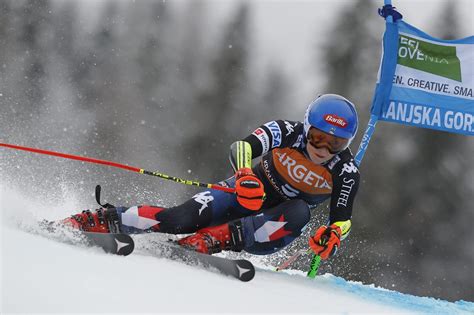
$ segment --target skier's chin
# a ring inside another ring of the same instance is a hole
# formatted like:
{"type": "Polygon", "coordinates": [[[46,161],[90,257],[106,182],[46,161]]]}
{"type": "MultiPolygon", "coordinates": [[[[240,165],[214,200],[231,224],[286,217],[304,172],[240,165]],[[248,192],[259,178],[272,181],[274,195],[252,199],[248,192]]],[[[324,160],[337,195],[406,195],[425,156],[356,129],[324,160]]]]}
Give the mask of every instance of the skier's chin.
{"type": "Polygon", "coordinates": [[[320,165],[326,162],[331,158],[329,157],[323,158],[312,156],[311,157],[311,161],[316,164],[320,165]]]}
{"type": "Polygon", "coordinates": [[[319,165],[320,164],[322,164],[328,161],[334,156],[328,153],[328,151],[324,149],[320,149],[308,148],[308,150],[309,156],[312,162],[319,165]]]}

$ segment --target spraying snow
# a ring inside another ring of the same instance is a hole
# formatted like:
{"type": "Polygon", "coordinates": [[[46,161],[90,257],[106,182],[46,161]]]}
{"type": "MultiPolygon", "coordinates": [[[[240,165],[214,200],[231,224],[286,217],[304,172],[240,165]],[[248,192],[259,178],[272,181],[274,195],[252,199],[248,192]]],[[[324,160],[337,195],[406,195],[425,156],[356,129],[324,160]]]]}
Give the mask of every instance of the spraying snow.
{"type": "MultiPolygon", "coordinates": [[[[427,297],[417,297],[348,281],[330,274],[319,276],[314,280],[307,278],[303,272],[295,271],[274,272],[271,267],[256,263],[257,272],[253,281],[246,283],[198,267],[188,266],[182,263],[148,255],[142,251],[123,257],[105,254],[99,248],[83,248],[65,244],[24,231],[34,229],[33,223],[43,215],[65,217],[64,207],[52,206],[41,200],[34,200],[2,185],[1,193],[2,229],[2,294],[1,313],[101,312],[116,313],[158,312],[163,313],[194,312],[217,313],[297,313],[301,312],[316,313],[379,313],[415,314],[422,313],[451,314],[473,314],[474,303],[461,301],[454,303],[427,297]]],[[[134,237],[137,243],[145,242],[150,235],[134,237]]]]}

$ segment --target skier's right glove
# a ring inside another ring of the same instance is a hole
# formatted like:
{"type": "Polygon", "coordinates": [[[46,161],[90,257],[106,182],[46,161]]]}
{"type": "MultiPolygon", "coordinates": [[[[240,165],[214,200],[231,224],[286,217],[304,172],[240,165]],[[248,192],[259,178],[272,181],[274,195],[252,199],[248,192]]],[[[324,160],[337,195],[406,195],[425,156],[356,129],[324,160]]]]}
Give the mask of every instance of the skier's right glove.
{"type": "Polygon", "coordinates": [[[340,246],[341,231],[340,227],[333,223],[330,227],[324,226],[319,227],[314,236],[309,238],[309,244],[312,250],[324,260],[327,259],[335,254],[340,246]]]}
{"type": "Polygon", "coordinates": [[[250,168],[241,168],[236,172],[235,176],[236,180],[235,187],[235,192],[237,196],[238,203],[247,209],[257,211],[262,207],[265,196],[264,187],[261,181],[255,175],[250,168]]]}

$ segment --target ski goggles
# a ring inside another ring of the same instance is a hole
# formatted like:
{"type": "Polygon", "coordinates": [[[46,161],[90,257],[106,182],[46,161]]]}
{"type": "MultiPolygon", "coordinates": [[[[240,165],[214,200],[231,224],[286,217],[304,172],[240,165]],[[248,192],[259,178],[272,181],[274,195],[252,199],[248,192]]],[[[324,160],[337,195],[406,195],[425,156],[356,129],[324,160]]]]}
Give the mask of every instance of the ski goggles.
{"type": "Polygon", "coordinates": [[[350,139],[341,138],[327,133],[313,127],[312,126],[308,132],[307,140],[310,145],[318,149],[323,148],[327,148],[330,154],[337,154],[341,152],[348,147],[350,139]]]}

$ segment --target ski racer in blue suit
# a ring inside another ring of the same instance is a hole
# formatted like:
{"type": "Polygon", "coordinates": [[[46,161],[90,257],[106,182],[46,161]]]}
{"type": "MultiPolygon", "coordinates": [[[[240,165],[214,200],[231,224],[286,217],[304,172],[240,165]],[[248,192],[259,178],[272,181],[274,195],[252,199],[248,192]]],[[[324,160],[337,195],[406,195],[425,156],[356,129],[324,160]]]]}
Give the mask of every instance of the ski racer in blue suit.
{"type": "Polygon", "coordinates": [[[280,120],[270,121],[260,126],[249,136],[231,145],[230,162],[235,172],[234,176],[219,184],[235,188],[236,194],[215,190],[203,190],[181,205],[167,208],[147,205],[101,208],[94,212],[86,210],[61,222],[86,231],[134,233],[155,232],[178,234],[191,234],[179,240],[179,244],[203,253],[213,254],[223,250],[244,251],[254,254],[263,255],[278,251],[300,236],[310,220],[310,209],[330,198],[330,211],[327,225],[320,226],[309,240],[309,246],[325,260],[333,255],[340,246],[340,241],[347,237],[351,229],[351,220],[353,205],[360,181],[359,170],[354,161],[349,146],[357,131],[358,119],[355,107],[350,101],[340,95],[326,94],[320,96],[309,105],[303,122],[280,120]],[[252,167],[252,160],[261,157],[261,161],[252,167]]]}

